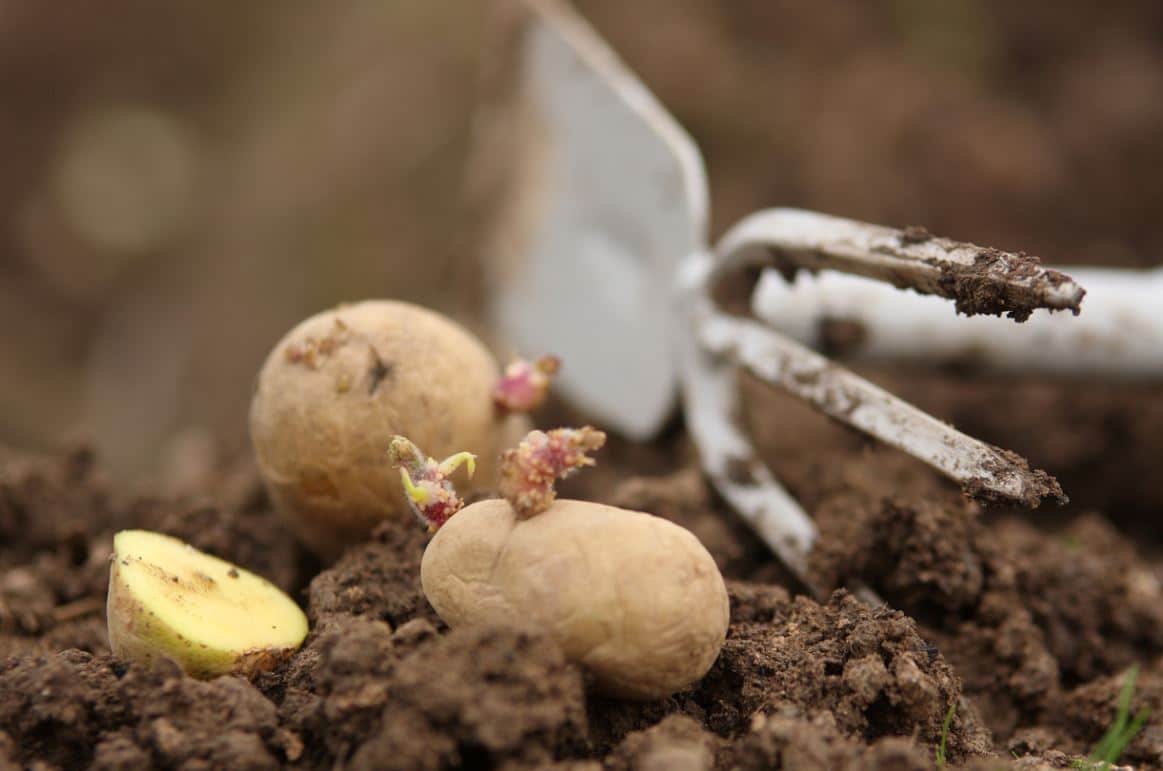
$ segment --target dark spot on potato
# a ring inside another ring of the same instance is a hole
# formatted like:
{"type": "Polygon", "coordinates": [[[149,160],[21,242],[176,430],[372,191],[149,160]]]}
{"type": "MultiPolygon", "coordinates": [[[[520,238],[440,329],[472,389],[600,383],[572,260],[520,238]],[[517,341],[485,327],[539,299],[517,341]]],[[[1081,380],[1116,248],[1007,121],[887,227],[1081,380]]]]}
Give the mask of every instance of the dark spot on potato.
{"type": "Polygon", "coordinates": [[[375,394],[381,383],[387,378],[391,376],[394,366],[390,363],[385,362],[374,348],[371,348],[371,363],[368,371],[369,383],[369,394],[375,394]]]}
{"type": "Polygon", "coordinates": [[[334,499],[339,498],[339,493],[333,481],[325,474],[316,470],[307,470],[301,474],[299,484],[302,492],[309,497],[322,497],[334,499]]]}

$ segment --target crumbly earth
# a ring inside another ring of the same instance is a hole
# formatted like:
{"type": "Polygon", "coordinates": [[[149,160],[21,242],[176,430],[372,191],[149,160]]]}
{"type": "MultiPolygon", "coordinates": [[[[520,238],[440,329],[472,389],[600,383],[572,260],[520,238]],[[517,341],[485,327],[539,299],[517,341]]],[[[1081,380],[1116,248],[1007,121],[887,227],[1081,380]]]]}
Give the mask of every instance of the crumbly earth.
{"type": "MultiPolygon", "coordinates": [[[[571,493],[656,513],[690,528],[705,543],[728,578],[732,615],[728,639],[714,667],[696,688],[657,702],[631,703],[602,698],[589,690],[583,673],[537,628],[444,628],[420,592],[418,564],[428,536],[412,523],[387,523],[328,568],[303,555],[269,506],[249,459],[220,463],[210,495],[131,496],[111,487],[85,449],[49,459],[4,452],[0,488],[0,768],[40,763],[40,768],[371,768],[848,769],[931,768],[947,711],[954,708],[945,751],[954,768],[1054,767],[1086,753],[1111,723],[1126,669],[1142,664],[1134,704],[1163,716],[1163,610],[1159,563],[1102,513],[1082,511],[1054,529],[1026,515],[985,512],[910,459],[879,449],[749,383],[747,411],[779,416],[785,430],[755,432],[763,454],[821,522],[822,537],[812,566],[819,583],[836,589],[821,601],[799,593],[757,541],[705,486],[681,432],[648,449],[614,442],[604,471],[571,479],[571,493]],[[139,672],[111,660],[102,623],[111,534],[130,525],[168,531],[268,577],[303,600],[313,627],[306,644],[286,665],[253,683],[230,677],[199,683],[174,670],[139,672]],[[888,603],[871,607],[843,589],[859,580],[888,603]],[[788,438],[813,445],[806,454],[788,438]]],[[[1163,762],[1163,722],[1153,717],[1127,750],[1123,761],[1151,768],[1163,762]]]]}

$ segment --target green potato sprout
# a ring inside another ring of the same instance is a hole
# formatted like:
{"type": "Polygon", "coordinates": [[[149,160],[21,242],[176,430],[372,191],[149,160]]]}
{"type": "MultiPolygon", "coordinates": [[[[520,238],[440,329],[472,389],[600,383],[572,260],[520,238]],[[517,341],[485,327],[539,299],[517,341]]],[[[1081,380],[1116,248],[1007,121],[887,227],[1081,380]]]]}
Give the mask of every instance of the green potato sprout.
{"type": "Polygon", "coordinates": [[[494,487],[499,453],[529,429],[528,419],[519,412],[535,408],[543,398],[557,361],[548,356],[534,364],[513,363],[504,377],[494,357],[472,334],[438,313],[402,301],[372,300],[343,306],[315,315],[296,326],[271,351],[260,372],[250,411],[250,432],[258,465],[275,506],[307,547],[326,559],[335,559],[346,546],[363,539],[380,520],[407,514],[408,502],[399,477],[386,469],[384,458],[394,435],[406,434],[431,451],[444,456],[465,449],[482,459],[476,481],[467,482],[469,490],[494,487]]]}
{"type": "Polygon", "coordinates": [[[208,555],[173,537],[142,530],[127,530],[115,534],[107,604],[107,621],[110,646],[115,657],[128,663],[148,667],[167,658],[192,677],[207,678],[225,674],[239,674],[249,677],[272,668],[297,650],[308,632],[308,622],[302,610],[273,584],[224,560],[208,555]]]}
{"type": "Polygon", "coordinates": [[[693,534],[678,525],[652,515],[584,501],[557,499],[553,491],[554,479],[594,462],[585,454],[602,446],[605,435],[587,427],[530,433],[518,448],[506,452],[502,461],[501,489],[506,498],[485,500],[463,507],[436,460],[427,458],[402,436],[395,439],[395,453],[417,514],[436,531],[422,558],[421,579],[424,593],[441,618],[451,626],[530,620],[548,630],[568,656],[589,671],[597,688],[610,695],[632,699],[660,699],[696,683],[712,666],[724,641],[729,619],[729,602],[724,581],[711,555],[693,534]]]}

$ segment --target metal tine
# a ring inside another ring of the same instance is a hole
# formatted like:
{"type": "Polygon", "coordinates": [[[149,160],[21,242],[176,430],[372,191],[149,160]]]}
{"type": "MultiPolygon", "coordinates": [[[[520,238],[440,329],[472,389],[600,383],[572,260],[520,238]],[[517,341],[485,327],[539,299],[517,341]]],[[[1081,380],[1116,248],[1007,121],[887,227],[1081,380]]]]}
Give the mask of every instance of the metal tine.
{"type": "Polygon", "coordinates": [[[958,482],[967,493],[978,499],[1017,502],[1034,508],[1049,496],[1063,503],[1067,500],[1058,482],[1044,471],[1032,469],[1019,455],[971,438],[815,352],[753,320],[717,314],[701,323],[700,340],[710,351],[727,356],[764,381],[802,399],[827,414],[913,456],[958,482]]]}
{"type": "Polygon", "coordinates": [[[828,269],[884,281],[897,287],[956,300],[957,310],[972,315],[977,313],[1006,314],[1022,322],[1034,309],[1069,310],[1078,315],[1085,290],[1066,274],[1041,266],[1036,258],[932,236],[920,229],[900,230],[797,209],[773,209],[754,213],[735,225],[722,239],[716,249],[718,259],[709,278],[711,283],[746,266],[762,265],[774,267],[789,275],[800,269],[817,270],[828,269]]]}
{"type": "Polygon", "coordinates": [[[679,341],[679,355],[683,360],[683,410],[687,427],[695,441],[703,471],[720,494],[772,550],[785,566],[817,597],[822,597],[822,590],[812,584],[808,576],[807,559],[817,536],[816,524],[758,458],[748,437],[734,422],[738,398],[736,368],[705,349],[692,335],[679,341]]]}
{"type": "MultiPolygon", "coordinates": [[[[778,481],[756,452],[747,433],[736,423],[739,412],[738,367],[736,362],[709,349],[699,338],[698,331],[703,322],[718,317],[706,280],[715,260],[707,251],[688,255],[677,278],[678,303],[686,312],[690,323],[677,338],[677,350],[683,382],[682,393],[684,420],[699,452],[701,465],[709,481],[735,511],[772,550],[784,565],[817,600],[824,601],[827,594],[824,588],[814,581],[807,563],[819,532],[816,524],[800,504],[778,481]]],[[[871,588],[855,580],[848,587],[870,606],[884,604],[871,588]]]]}
{"type": "Polygon", "coordinates": [[[1070,274],[1086,287],[1085,312],[1078,317],[1038,312],[1019,325],[1003,318],[981,316],[970,318],[954,315],[943,298],[903,292],[883,282],[831,271],[797,276],[791,284],[772,270],[764,271],[751,296],[751,313],[768,326],[814,349],[822,343],[830,321],[844,321],[861,333],[844,343],[844,360],[917,361],[930,363],[965,362],[982,371],[1051,374],[1068,377],[1134,380],[1163,378],[1163,318],[1157,309],[1163,294],[1163,268],[1141,269],[1070,267],[1070,274]]]}

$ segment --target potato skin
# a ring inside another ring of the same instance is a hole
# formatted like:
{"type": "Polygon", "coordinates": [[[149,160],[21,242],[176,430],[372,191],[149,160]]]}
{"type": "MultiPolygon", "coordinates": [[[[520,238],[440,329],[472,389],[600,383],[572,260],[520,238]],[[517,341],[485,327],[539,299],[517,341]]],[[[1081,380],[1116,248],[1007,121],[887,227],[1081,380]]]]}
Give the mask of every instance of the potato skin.
{"type": "Polygon", "coordinates": [[[387,448],[393,435],[406,435],[430,455],[439,458],[464,450],[478,454],[478,470],[473,482],[457,481],[463,490],[494,487],[498,454],[529,427],[524,417],[499,418],[491,395],[500,373],[496,360],[474,336],[442,315],[405,302],[370,300],[322,312],[298,324],[273,348],[260,371],[250,411],[250,433],[257,461],[271,498],[306,546],[326,559],[335,559],[347,545],[363,539],[380,520],[395,516],[410,516],[397,472],[388,461],[387,448]]]}
{"type": "Polygon", "coordinates": [[[653,515],[588,502],[558,499],[545,512],[520,521],[506,500],[479,501],[458,512],[438,531],[422,557],[421,576],[424,593],[442,619],[451,626],[531,620],[548,629],[570,658],[587,667],[604,693],[625,698],[650,699],[663,698],[696,682],[710,669],[724,641],[729,620],[729,601],[724,582],[712,557],[691,532],[653,515]]]}

